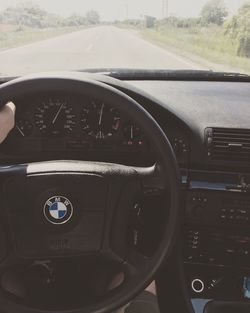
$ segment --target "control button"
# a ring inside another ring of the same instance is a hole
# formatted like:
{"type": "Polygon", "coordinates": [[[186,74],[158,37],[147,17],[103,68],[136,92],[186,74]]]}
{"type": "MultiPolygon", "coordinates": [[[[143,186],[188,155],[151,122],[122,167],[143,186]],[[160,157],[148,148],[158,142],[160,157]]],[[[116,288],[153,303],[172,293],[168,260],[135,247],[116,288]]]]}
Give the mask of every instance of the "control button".
{"type": "Polygon", "coordinates": [[[191,261],[195,258],[194,257],[193,255],[189,255],[189,257],[188,255],[186,259],[188,260],[186,261],[191,261]]]}
{"type": "Polygon", "coordinates": [[[173,145],[175,152],[177,156],[182,154],[186,154],[188,151],[188,146],[183,139],[179,138],[173,138],[173,145]]]}
{"type": "Polygon", "coordinates": [[[193,281],[192,279],[191,286],[192,290],[196,293],[201,293],[203,292],[205,287],[204,282],[200,279],[194,279],[193,281]]]}
{"type": "Polygon", "coordinates": [[[209,200],[205,197],[196,196],[192,196],[191,201],[196,202],[203,203],[207,203],[208,201],[209,200]]]}
{"type": "Polygon", "coordinates": [[[241,210],[237,210],[237,213],[243,214],[243,215],[247,214],[247,210],[243,209],[239,209],[241,210]]]}
{"type": "Polygon", "coordinates": [[[227,249],[226,248],[226,252],[229,254],[235,254],[236,252],[236,250],[234,249],[229,249],[231,248],[227,249]]]}
{"type": "Polygon", "coordinates": [[[241,256],[248,256],[249,254],[249,250],[243,249],[244,250],[240,249],[242,250],[238,250],[238,255],[241,256]]]}

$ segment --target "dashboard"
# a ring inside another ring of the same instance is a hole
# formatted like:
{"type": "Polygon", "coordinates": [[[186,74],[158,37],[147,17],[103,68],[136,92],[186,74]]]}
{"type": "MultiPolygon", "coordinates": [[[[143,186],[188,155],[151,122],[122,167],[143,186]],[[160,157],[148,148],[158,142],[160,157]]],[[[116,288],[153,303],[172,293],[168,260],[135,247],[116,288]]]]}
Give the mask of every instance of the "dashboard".
{"type": "MultiPolygon", "coordinates": [[[[236,82],[140,80],[120,81],[101,76],[95,78],[120,90],[141,104],[157,121],[169,139],[175,152],[181,170],[182,180],[181,218],[182,232],[181,236],[184,273],[188,294],[191,299],[248,301],[250,297],[250,189],[250,108],[249,104],[250,94],[249,83],[236,82]]],[[[143,133],[139,127],[109,105],[97,99],[82,98],[73,95],[52,93],[45,95],[35,94],[15,101],[17,109],[16,118],[16,126],[0,149],[0,163],[7,164],[48,160],[69,159],[107,161],[129,165],[146,166],[155,163],[155,156],[143,133]]],[[[165,279],[163,289],[172,290],[166,286],[169,282],[165,279]]],[[[168,295],[168,301],[173,301],[177,297],[168,295]]],[[[153,205],[159,200],[153,199],[153,205]]]]}

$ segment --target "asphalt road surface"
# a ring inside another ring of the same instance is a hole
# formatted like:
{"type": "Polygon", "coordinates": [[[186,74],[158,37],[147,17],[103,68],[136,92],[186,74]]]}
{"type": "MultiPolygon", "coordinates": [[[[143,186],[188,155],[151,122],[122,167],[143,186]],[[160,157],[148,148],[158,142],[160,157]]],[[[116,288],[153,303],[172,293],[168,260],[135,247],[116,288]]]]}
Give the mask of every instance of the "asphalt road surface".
{"type": "Polygon", "coordinates": [[[19,47],[0,51],[0,73],[12,75],[58,70],[70,70],[92,68],[135,68],[158,69],[205,69],[195,63],[146,41],[140,38],[135,31],[130,31],[110,26],[100,26],[89,29],[78,31],[19,47]]]}

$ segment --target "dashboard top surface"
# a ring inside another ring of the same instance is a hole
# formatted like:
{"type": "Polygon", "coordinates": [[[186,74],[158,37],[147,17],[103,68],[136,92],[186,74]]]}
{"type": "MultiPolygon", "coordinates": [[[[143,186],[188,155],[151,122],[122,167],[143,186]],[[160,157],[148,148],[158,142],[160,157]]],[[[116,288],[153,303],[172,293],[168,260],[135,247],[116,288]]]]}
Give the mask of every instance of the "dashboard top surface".
{"type": "Polygon", "coordinates": [[[205,127],[221,127],[244,128],[250,128],[249,119],[250,121],[250,92],[249,83],[226,82],[172,81],[128,81],[132,86],[138,88],[152,96],[161,102],[165,108],[178,116],[187,124],[191,127],[204,131],[205,127]]]}

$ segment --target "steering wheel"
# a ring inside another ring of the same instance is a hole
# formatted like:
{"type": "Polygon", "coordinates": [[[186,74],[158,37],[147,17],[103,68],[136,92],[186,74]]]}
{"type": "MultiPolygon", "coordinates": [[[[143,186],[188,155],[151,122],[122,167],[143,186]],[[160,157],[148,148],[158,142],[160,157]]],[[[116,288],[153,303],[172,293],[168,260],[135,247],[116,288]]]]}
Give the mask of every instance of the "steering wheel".
{"type": "MultiPolygon", "coordinates": [[[[124,277],[122,284],[107,295],[93,303],[83,306],[67,308],[60,307],[60,296],[57,300],[58,306],[53,308],[41,308],[33,304],[20,302],[16,297],[12,297],[1,289],[0,294],[0,303],[1,313],[47,313],[51,312],[70,313],[100,313],[111,312],[129,302],[153,280],[156,273],[169,256],[175,240],[178,223],[179,206],[180,177],[174,152],[168,139],[157,123],[145,109],[129,96],[103,83],[95,81],[81,73],[58,73],[23,77],[1,85],[0,90],[0,107],[6,103],[31,94],[44,94],[51,92],[75,94],[76,96],[97,98],[118,110],[141,128],[158,159],[153,167],[137,167],[98,162],[76,161],[54,161],[23,164],[0,167],[0,180],[3,187],[4,207],[1,214],[5,224],[8,247],[6,255],[0,265],[0,272],[6,270],[9,260],[15,261],[47,259],[62,259],[74,257],[86,258],[92,254],[102,262],[112,261],[123,269],[124,277]],[[127,245],[126,236],[128,217],[136,195],[140,192],[147,192],[156,188],[162,188],[167,196],[165,201],[166,219],[161,239],[152,256],[147,257],[127,245]],[[51,217],[47,220],[49,210],[53,205],[52,197],[59,198],[62,219],[63,223],[57,224],[58,219],[51,217]]],[[[72,285],[70,289],[78,288],[72,285]]]]}

